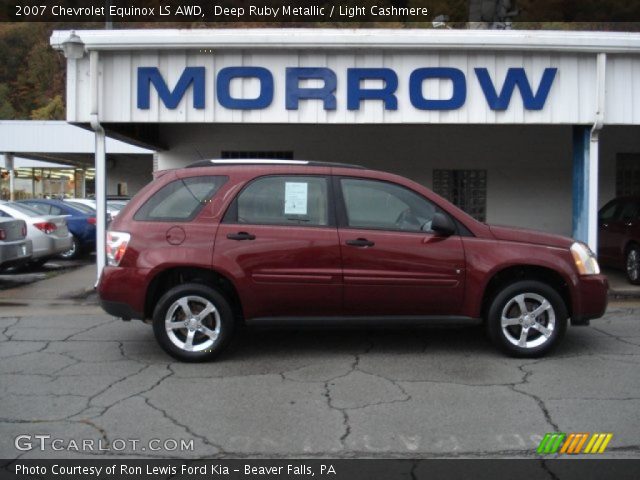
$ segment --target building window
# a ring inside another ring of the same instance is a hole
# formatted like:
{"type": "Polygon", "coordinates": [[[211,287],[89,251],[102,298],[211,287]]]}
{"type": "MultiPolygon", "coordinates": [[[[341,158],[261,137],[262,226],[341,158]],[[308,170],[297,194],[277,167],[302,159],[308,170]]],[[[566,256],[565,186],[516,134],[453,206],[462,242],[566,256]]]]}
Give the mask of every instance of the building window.
{"type": "Polygon", "coordinates": [[[617,154],[616,171],[616,197],[624,196],[640,195],[640,154],[636,153],[617,154]]]}
{"type": "Polygon", "coordinates": [[[433,190],[476,219],[483,222],[486,220],[487,175],[487,170],[453,170],[435,169],[433,177],[433,190]]]}
{"type": "Polygon", "coordinates": [[[293,151],[222,151],[221,154],[222,159],[268,159],[293,160],[293,151]]]}

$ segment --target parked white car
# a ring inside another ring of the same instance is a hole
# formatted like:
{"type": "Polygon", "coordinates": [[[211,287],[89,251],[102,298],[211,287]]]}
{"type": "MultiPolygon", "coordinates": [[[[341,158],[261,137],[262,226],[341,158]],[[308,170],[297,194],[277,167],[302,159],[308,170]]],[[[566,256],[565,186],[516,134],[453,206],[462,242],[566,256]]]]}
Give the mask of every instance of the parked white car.
{"type": "Polygon", "coordinates": [[[73,238],[67,227],[65,216],[44,215],[40,212],[25,205],[13,202],[0,202],[0,216],[24,220],[27,226],[27,238],[31,240],[33,250],[31,260],[31,264],[44,264],[48,260],[70,249],[73,243],[73,238]]]}

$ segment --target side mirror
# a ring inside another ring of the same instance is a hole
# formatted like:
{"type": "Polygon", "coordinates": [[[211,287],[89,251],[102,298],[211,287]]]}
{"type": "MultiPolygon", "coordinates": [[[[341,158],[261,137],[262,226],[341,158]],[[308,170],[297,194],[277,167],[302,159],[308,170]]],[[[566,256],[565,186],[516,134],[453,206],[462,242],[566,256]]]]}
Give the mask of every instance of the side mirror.
{"type": "Polygon", "coordinates": [[[450,236],[456,233],[456,227],[454,223],[449,216],[448,216],[438,212],[434,214],[431,225],[431,230],[436,233],[445,236],[450,236]]]}

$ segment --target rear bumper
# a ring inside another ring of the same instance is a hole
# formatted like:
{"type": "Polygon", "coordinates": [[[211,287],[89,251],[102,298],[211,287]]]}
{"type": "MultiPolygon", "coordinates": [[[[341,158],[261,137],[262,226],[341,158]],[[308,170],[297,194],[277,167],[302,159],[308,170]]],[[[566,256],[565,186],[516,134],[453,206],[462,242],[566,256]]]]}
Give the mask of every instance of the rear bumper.
{"type": "Polygon", "coordinates": [[[97,288],[97,290],[102,308],[108,313],[114,316],[127,319],[144,319],[144,313],[145,297],[147,290],[147,280],[148,270],[132,268],[126,268],[110,266],[105,266],[102,272],[97,288]]]}
{"type": "Polygon", "coordinates": [[[28,262],[32,256],[32,244],[31,240],[18,240],[20,241],[8,242],[4,242],[0,248],[0,268],[6,268],[13,267],[22,265],[28,262]]]}
{"type": "Polygon", "coordinates": [[[107,301],[100,298],[100,303],[101,307],[104,311],[110,315],[120,318],[124,320],[130,320],[134,318],[140,319],[143,316],[138,312],[134,311],[128,304],[120,302],[107,301]]]}
{"type": "Polygon", "coordinates": [[[572,325],[589,325],[589,320],[602,317],[606,311],[608,300],[608,293],[609,287],[607,277],[603,275],[594,275],[590,276],[581,276],[577,286],[577,293],[572,315],[571,320],[572,325]]]}
{"type": "Polygon", "coordinates": [[[72,245],[72,236],[62,237],[47,236],[46,238],[38,241],[37,249],[34,245],[33,258],[34,259],[49,257],[62,253],[70,249],[72,245]]]}

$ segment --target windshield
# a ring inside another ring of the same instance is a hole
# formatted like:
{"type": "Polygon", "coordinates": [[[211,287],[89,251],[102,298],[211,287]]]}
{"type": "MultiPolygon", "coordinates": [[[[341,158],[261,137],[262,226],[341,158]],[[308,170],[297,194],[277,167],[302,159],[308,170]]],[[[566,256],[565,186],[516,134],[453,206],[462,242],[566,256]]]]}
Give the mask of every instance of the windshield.
{"type": "Polygon", "coordinates": [[[95,214],[95,209],[87,205],[81,203],[73,202],[68,202],[72,208],[74,208],[84,213],[91,214],[95,214]]]}
{"type": "Polygon", "coordinates": [[[125,204],[117,203],[107,202],[107,207],[110,209],[118,211],[122,210],[124,208],[125,204]]]}

